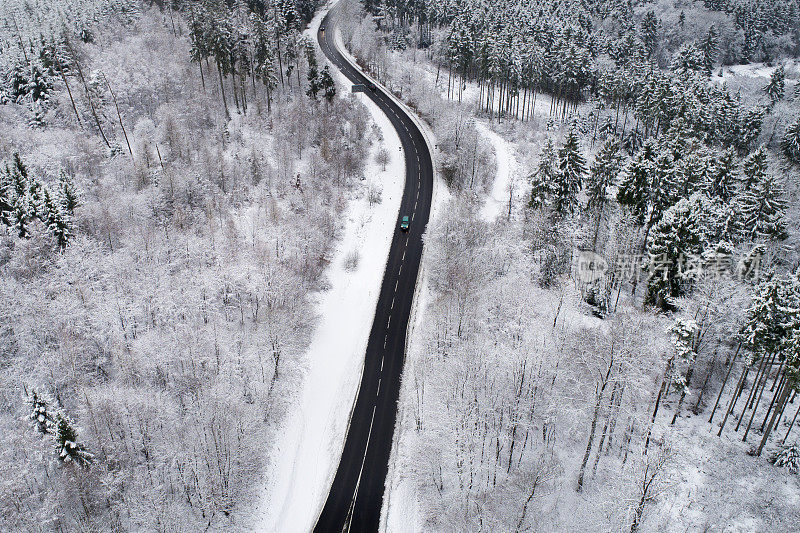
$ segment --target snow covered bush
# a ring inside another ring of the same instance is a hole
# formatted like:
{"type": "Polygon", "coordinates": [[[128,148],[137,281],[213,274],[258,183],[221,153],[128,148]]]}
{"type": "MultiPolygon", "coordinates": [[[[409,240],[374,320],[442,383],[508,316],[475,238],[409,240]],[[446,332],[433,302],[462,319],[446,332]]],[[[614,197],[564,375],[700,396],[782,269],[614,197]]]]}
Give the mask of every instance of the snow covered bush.
{"type": "Polygon", "coordinates": [[[780,467],[784,467],[792,474],[797,474],[800,470],[800,448],[796,442],[794,444],[783,446],[771,456],[770,462],[776,466],[780,467]]]}
{"type": "Polygon", "coordinates": [[[358,250],[352,250],[345,256],[344,261],[344,269],[349,272],[357,271],[360,259],[360,255],[358,250]]]}

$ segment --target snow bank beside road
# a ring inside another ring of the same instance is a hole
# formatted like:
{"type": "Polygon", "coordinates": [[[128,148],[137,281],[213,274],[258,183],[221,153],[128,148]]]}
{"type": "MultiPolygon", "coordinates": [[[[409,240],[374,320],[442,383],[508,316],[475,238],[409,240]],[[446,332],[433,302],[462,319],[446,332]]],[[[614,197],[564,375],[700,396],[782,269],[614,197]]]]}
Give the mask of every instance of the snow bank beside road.
{"type": "MultiPolygon", "coordinates": [[[[383,136],[383,142],[374,145],[365,174],[368,178],[351,199],[341,222],[344,226],[343,236],[325,273],[331,289],[318,295],[316,310],[321,318],[307,354],[308,368],[301,394],[296,401],[297,409],[282,429],[271,468],[269,484],[265,489],[257,526],[258,530],[286,533],[310,531],[324,503],[342,451],[350,413],[359,386],[367,343],[402,196],[405,173],[404,161],[399,139],[387,118],[365,95],[356,95],[367,107],[383,136]],[[375,161],[375,155],[382,146],[388,150],[391,159],[385,171],[375,161]],[[367,191],[370,185],[382,187],[382,202],[371,206],[367,191]],[[359,264],[354,271],[346,267],[346,260],[356,252],[359,264]]],[[[337,75],[339,94],[348,95],[351,84],[337,75]]],[[[309,30],[315,34],[324,13],[316,17],[309,30]]]]}

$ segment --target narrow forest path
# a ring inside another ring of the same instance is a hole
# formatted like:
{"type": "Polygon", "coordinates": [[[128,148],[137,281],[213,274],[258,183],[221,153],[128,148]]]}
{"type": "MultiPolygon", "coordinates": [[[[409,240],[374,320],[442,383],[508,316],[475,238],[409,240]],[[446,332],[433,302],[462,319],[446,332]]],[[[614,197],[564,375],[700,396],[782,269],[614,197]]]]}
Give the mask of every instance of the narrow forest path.
{"type": "Polygon", "coordinates": [[[502,214],[507,216],[509,209],[509,205],[513,200],[515,173],[517,169],[517,162],[513,152],[513,145],[480,121],[476,121],[476,128],[480,134],[487,138],[492,144],[494,148],[496,164],[496,174],[491,188],[485,200],[480,213],[481,218],[489,222],[493,221],[502,214]]]}

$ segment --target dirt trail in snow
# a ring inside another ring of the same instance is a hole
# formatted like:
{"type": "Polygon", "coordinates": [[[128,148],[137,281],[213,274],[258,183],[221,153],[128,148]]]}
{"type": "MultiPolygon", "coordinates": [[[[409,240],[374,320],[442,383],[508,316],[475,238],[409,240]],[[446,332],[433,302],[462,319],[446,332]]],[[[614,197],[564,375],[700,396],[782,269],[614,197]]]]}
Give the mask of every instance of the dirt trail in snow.
{"type": "Polygon", "coordinates": [[[491,189],[482,207],[480,214],[481,218],[489,222],[493,221],[502,214],[507,214],[514,181],[514,174],[517,164],[513,151],[513,146],[501,136],[492,130],[482,122],[476,120],[476,128],[480,134],[487,138],[492,143],[495,152],[496,168],[496,175],[491,189]]]}

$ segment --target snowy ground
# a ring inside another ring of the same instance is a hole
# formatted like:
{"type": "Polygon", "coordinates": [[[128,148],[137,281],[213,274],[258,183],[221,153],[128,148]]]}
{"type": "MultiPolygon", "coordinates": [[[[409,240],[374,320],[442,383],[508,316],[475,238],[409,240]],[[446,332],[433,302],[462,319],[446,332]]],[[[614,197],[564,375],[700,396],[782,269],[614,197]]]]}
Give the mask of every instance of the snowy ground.
{"type": "MultiPolygon", "coordinates": [[[[447,77],[446,73],[439,72],[438,81],[437,76],[436,67],[428,61],[414,61],[413,65],[419,67],[428,79],[435,84],[443,99],[448,99],[447,84],[447,77]]],[[[479,85],[474,82],[468,81],[462,84],[461,98],[460,102],[466,105],[472,105],[479,107],[481,94],[479,85]]],[[[549,118],[552,99],[550,95],[544,94],[537,94],[533,102],[533,115],[538,117],[549,118]]],[[[391,52],[396,61],[403,61],[408,62],[412,60],[409,57],[398,52],[391,52]]],[[[458,88],[457,84],[451,84],[450,100],[458,100],[458,88]]],[[[494,116],[496,116],[500,103],[498,98],[495,98],[494,109],[494,116]]],[[[485,107],[485,100],[482,105],[485,107]]]]}
{"type": "MultiPolygon", "coordinates": [[[[763,63],[753,63],[751,64],[745,64],[733,65],[721,67],[722,72],[722,76],[719,76],[719,69],[716,69],[711,79],[719,83],[727,82],[736,77],[761,79],[765,82],[769,80],[777,65],[770,66],[763,63]]],[[[785,60],[783,63],[787,76],[787,84],[792,85],[796,83],[796,79],[800,70],[800,61],[796,60],[785,60]]]]}
{"type": "MultiPolygon", "coordinates": [[[[405,170],[399,139],[387,118],[364,95],[358,95],[382,133],[384,142],[375,144],[365,173],[367,180],[350,201],[346,213],[340,222],[344,225],[343,238],[326,273],[330,289],[319,294],[316,309],[321,318],[307,354],[308,368],[302,390],[296,401],[297,411],[289,416],[276,448],[258,516],[257,530],[286,533],[310,531],[323,505],[341,453],[350,413],[359,385],[367,342],[402,194],[405,170]],[[382,188],[382,202],[371,207],[366,193],[371,181],[382,188]],[[386,147],[391,159],[385,170],[374,162],[374,155],[382,146],[386,147]],[[359,260],[356,270],[345,269],[345,259],[352,253],[358,254],[359,260]]],[[[339,94],[349,95],[350,84],[339,75],[339,94]]],[[[308,30],[314,35],[325,12],[316,17],[308,30]]]]}
{"type": "MultiPolygon", "coordinates": [[[[773,467],[766,460],[769,450],[761,457],[750,456],[746,451],[761,438],[758,432],[752,432],[747,443],[741,441],[743,429],[735,433],[731,420],[720,438],[716,436],[721,415],[716,416],[713,425],[708,423],[708,411],[693,417],[689,411],[684,411],[679,423],[672,427],[667,426],[674,406],[669,404],[660,419],[659,430],[669,434],[676,455],[670,484],[664,494],[647,513],[643,529],[647,531],[670,531],[680,523],[682,531],[720,531],[729,532],[796,531],[800,518],[800,483],[797,476],[789,473],[786,469],[773,467]]],[[[784,435],[788,428],[782,423],[776,431],[784,435]]],[[[760,411],[766,412],[767,399],[760,411]]],[[[797,409],[790,404],[788,409],[797,409]]]]}

